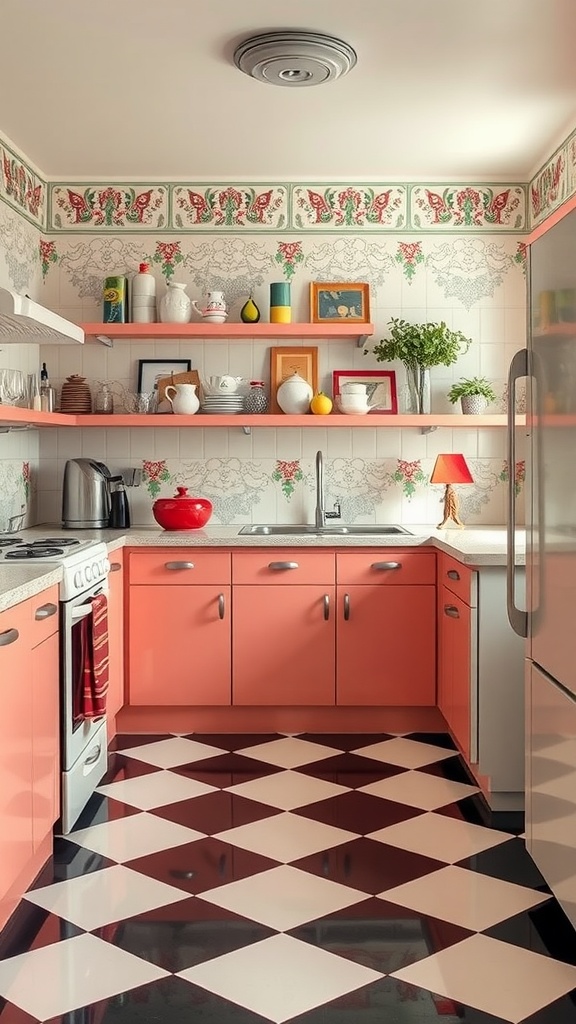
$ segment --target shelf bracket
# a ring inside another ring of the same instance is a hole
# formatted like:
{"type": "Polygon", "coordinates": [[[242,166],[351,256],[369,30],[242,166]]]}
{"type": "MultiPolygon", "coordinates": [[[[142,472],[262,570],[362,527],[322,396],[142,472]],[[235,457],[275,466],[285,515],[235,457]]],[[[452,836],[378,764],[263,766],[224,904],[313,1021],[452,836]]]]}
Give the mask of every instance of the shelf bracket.
{"type": "Polygon", "coordinates": [[[242,432],[246,435],[251,435],[252,429],[250,426],[243,425],[241,429],[242,429],[242,432]]]}
{"type": "Polygon", "coordinates": [[[35,424],[19,424],[17,425],[11,425],[0,427],[0,433],[4,434],[14,432],[24,431],[35,428],[35,424]]]}
{"type": "Polygon", "coordinates": [[[112,349],[113,345],[113,339],[107,335],[99,334],[95,336],[97,341],[98,341],[103,345],[112,349]]]}
{"type": "Polygon", "coordinates": [[[361,334],[358,338],[357,346],[360,348],[364,348],[366,342],[370,336],[371,335],[365,334],[361,334]]]}
{"type": "Polygon", "coordinates": [[[419,428],[419,432],[424,435],[424,434],[428,434],[437,430],[439,426],[435,426],[431,425],[433,426],[429,426],[421,427],[419,428]]]}

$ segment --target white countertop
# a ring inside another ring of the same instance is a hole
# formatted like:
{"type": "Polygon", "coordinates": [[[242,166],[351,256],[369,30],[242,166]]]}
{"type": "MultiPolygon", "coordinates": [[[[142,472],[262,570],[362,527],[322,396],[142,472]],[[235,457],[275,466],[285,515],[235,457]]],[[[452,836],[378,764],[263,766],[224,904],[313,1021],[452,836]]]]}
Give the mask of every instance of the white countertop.
{"type": "MultiPolygon", "coordinates": [[[[209,526],[202,530],[168,532],[155,527],[133,527],[129,531],[95,530],[80,531],[83,538],[107,542],[109,553],[124,547],[143,547],[326,548],[346,549],[371,548],[404,548],[428,546],[444,551],[463,563],[472,567],[506,565],[506,529],[502,526],[487,526],[470,528],[438,530],[427,525],[411,525],[405,527],[411,534],[390,537],[350,536],[320,537],[312,535],[298,536],[267,536],[239,535],[240,524],[229,526],[209,526]]],[[[40,592],[61,579],[61,568],[49,563],[35,564],[12,564],[0,562],[0,612],[40,592]]],[[[47,529],[57,532],[62,527],[51,524],[28,529],[17,534],[24,540],[46,535],[47,529]]],[[[525,561],[525,535],[523,529],[516,532],[516,564],[523,565],[525,561]]]]}

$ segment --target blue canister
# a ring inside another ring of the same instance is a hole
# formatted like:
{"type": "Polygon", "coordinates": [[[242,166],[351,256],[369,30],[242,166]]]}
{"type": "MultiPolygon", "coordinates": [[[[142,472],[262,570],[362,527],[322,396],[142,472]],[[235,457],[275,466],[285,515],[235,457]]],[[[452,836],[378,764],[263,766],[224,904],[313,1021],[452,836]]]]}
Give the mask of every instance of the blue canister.
{"type": "Polygon", "coordinates": [[[291,323],[291,285],[287,282],[275,282],[270,284],[270,323],[291,323]]]}

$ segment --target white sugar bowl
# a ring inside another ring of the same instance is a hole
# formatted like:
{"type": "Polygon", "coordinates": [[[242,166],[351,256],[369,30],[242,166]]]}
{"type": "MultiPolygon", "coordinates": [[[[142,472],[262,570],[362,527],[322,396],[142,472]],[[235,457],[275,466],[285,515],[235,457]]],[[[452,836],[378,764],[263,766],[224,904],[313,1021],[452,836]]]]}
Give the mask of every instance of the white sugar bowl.
{"type": "Polygon", "coordinates": [[[370,408],[365,391],[364,394],[357,393],[355,394],[344,394],[337,397],[337,405],[341,413],[348,415],[363,415],[369,413],[370,408]]]}
{"type": "Polygon", "coordinates": [[[366,396],[366,385],[362,383],[347,382],[342,384],[341,391],[342,394],[347,396],[356,395],[366,396]]]}

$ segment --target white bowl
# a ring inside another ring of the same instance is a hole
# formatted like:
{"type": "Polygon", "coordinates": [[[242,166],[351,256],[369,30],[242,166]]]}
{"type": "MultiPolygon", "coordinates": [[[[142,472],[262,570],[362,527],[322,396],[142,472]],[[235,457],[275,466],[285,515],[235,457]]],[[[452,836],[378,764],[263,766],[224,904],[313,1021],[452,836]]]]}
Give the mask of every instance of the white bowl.
{"type": "Polygon", "coordinates": [[[370,409],[364,396],[357,395],[351,396],[338,396],[337,406],[342,413],[348,415],[363,415],[369,413],[370,409]]]}
{"type": "Polygon", "coordinates": [[[204,313],[203,316],[203,321],[210,323],[224,323],[227,318],[227,313],[204,313]]]}
{"type": "Polygon", "coordinates": [[[341,392],[343,396],[356,395],[366,396],[366,385],[359,383],[344,383],[342,386],[341,392]]]}

